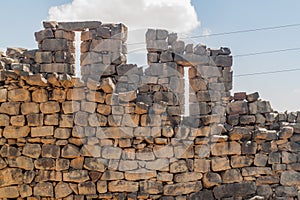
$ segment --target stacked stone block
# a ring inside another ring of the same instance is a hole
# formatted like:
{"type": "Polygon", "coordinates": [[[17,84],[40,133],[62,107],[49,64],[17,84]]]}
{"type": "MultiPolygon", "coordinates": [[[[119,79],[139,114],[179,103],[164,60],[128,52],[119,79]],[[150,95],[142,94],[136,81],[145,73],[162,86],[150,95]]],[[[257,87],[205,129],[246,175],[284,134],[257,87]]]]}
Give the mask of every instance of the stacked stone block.
{"type": "Polygon", "coordinates": [[[38,43],[38,49],[35,53],[35,61],[37,64],[38,69],[35,69],[41,73],[57,73],[62,74],[66,73],[71,75],[75,75],[75,32],[68,30],[62,26],[58,23],[54,22],[44,22],[44,27],[45,29],[35,33],[35,38],[38,43]]]}
{"type": "MultiPolygon", "coordinates": [[[[98,22],[87,22],[65,23],[47,22],[43,25],[54,33],[59,30],[66,32],[82,31],[82,58],[83,80],[73,77],[65,71],[36,73],[19,68],[12,68],[12,63],[28,64],[30,69],[43,63],[36,62],[36,50],[30,51],[18,49],[10,49],[5,56],[0,53],[0,65],[3,61],[5,67],[1,70],[0,89],[0,199],[103,199],[278,199],[299,199],[300,172],[300,138],[300,116],[299,112],[285,113],[276,113],[271,107],[269,102],[260,100],[258,93],[248,94],[240,92],[230,96],[232,78],[230,49],[211,50],[202,45],[193,46],[177,40],[176,34],[161,30],[150,30],[146,33],[149,66],[145,69],[125,62],[125,52],[126,28],[122,25],[105,25],[98,22]],[[190,98],[190,116],[184,116],[184,68],[189,68],[190,98]],[[103,43],[111,44],[92,48],[93,43],[103,43]],[[118,44],[117,52],[114,46],[114,39],[118,44]],[[109,51],[97,51],[103,47],[109,51]],[[115,52],[118,59],[112,59],[115,52]]],[[[51,60],[55,59],[55,50],[51,53],[51,60]]]]}
{"type": "Polygon", "coordinates": [[[103,25],[83,31],[81,34],[81,41],[82,39],[81,48],[81,74],[84,81],[90,78],[97,80],[100,80],[104,76],[111,76],[116,75],[116,66],[126,63],[126,56],[127,51],[125,43],[127,39],[127,27],[122,24],[103,24],[103,25]]]}

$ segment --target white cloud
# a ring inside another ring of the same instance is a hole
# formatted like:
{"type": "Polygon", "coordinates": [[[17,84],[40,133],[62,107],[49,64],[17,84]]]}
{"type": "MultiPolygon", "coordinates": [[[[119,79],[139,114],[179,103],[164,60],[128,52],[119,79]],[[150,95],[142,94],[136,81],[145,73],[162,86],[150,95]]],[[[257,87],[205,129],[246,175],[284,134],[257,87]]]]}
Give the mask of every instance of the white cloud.
{"type": "Polygon", "coordinates": [[[67,21],[82,20],[98,20],[107,23],[112,22],[114,23],[121,22],[127,25],[132,30],[141,29],[151,27],[160,28],[164,28],[178,32],[188,32],[196,28],[200,23],[197,18],[197,14],[190,0],[108,0],[73,0],[72,3],[50,8],[49,13],[49,20],[67,21]]]}
{"type": "MultiPolygon", "coordinates": [[[[127,43],[145,42],[145,33],[147,28],[160,28],[169,30],[175,32],[187,34],[200,25],[197,14],[194,7],[191,3],[191,0],[73,0],[71,3],[53,7],[50,8],[49,13],[48,20],[65,21],[79,21],[92,20],[101,21],[104,23],[124,23],[129,28],[128,39],[127,43]]],[[[128,61],[138,60],[137,64],[145,64],[145,45],[141,44],[142,45],[128,45],[128,61]],[[137,57],[143,56],[143,59],[137,57]],[[139,60],[144,60],[140,62],[139,60]]]]}

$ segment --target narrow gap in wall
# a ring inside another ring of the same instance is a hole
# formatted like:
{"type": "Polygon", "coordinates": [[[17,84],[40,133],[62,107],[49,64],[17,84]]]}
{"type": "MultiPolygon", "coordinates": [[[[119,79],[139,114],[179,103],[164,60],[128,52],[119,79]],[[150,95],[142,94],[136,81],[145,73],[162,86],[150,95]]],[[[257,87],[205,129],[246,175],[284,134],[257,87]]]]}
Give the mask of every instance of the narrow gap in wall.
{"type": "Polygon", "coordinates": [[[184,88],[185,86],[184,91],[184,109],[185,107],[184,111],[184,115],[185,117],[189,116],[190,110],[189,111],[190,107],[189,104],[190,100],[190,96],[189,96],[190,91],[189,90],[190,86],[189,81],[189,67],[184,67],[184,88]]]}
{"type": "Polygon", "coordinates": [[[81,68],[80,64],[81,48],[81,32],[77,31],[75,33],[75,71],[76,77],[82,78],[81,77],[81,68]]]}

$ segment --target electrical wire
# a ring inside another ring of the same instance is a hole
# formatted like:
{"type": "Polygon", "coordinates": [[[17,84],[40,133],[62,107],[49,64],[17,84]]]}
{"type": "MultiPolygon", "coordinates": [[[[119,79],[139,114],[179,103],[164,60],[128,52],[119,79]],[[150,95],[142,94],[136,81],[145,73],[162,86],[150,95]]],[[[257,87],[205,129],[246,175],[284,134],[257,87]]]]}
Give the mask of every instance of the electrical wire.
{"type": "MultiPolygon", "coordinates": [[[[180,38],[181,39],[191,39],[207,37],[220,36],[226,35],[237,34],[253,32],[261,31],[272,30],[286,28],[296,27],[300,26],[300,23],[296,23],[294,24],[289,24],[276,26],[268,27],[257,28],[251,29],[241,30],[225,32],[218,33],[206,34],[202,35],[198,35],[186,37],[180,38]]],[[[130,43],[126,45],[136,45],[145,44],[145,42],[137,42],[135,43],[130,43]]]]}
{"type": "Polygon", "coordinates": [[[257,52],[250,53],[244,54],[234,55],[233,57],[237,58],[238,57],[245,57],[259,55],[267,54],[278,53],[282,52],[295,51],[300,50],[300,47],[295,47],[297,48],[280,49],[271,51],[257,52]]]}
{"type": "Polygon", "coordinates": [[[274,74],[288,72],[300,71],[300,68],[296,68],[294,69],[279,70],[275,71],[257,72],[253,73],[242,74],[234,75],[234,77],[241,77],[252,76],[259,75],[274,74]]]}

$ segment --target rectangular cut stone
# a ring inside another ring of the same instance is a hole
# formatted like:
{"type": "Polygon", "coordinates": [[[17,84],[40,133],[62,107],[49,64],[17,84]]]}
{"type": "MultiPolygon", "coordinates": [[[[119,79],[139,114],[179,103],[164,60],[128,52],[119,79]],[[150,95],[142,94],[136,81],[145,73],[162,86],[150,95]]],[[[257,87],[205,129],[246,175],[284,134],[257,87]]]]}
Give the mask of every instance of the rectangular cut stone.
{"type": "Polygon", "coordinates": [[[45,126],[43,127],[32,127],[31,130],[31,137],[38,137],[53,136],[54,134],[54,127],[52,126],[45,126]]]}
{"type": "Polygon", "coordinates": [[[201,65],[196,67],[197,71],[197,75],[198,73],[201,77],[205,78],[220,77],[222,76],[222,74],[220,68],[213,66],[205,66],[201,65]]]}
{"type": "Polygon", "coordinates": [[[125,172],[125,179],[127,180],[134,181],[146,179],[147,180],[153,178],[157,176],[156,171],[149,170],[143,169],[139,169],[134,171],[125,172]]]}
{"type": "Polygon", "coordinates": [[[45,39],[55,38],[54,37],[53,30],[49,28],[44,29],[46,30],[42,30],[38,32],[35,32],[35,38],[37,42],[41,42],[45,39]]]}
{"type": "Polygon", "coordinates": [[[13,198],[17,199],[18,196],[19,198],[19,194],[18,187],[16,186],[12,186],[8,187],[0,188],[0,198],[13,198]]]}
{"type": "Polygon", "coordinates": [[[20,103],[14,102],[4,102],[3,104],[2,102],[0,109],[0,113],[11,115],[19,115],[20,111],[20,103]]]}
{"type": "Polygon", "coordinates": [[[63,173],[63,181],[69,182],[73,182],[78,183],[83,182],[89,180],[88,171],[86,170],[76,170],[72,171],[63,173]]]}
{"type": "Polygon", "coordinates": [[[36,51],[35,57],[35,61],[38,63],[46,63],[48,64],[53,62],[53,56],[52,52],[49,52],[45,51],[47,52],[38,51],[37,53],[36,51]]]}
{"type": "Polygon", "coordinates": [[[113,181],[109,183],[108,188],[110,192],[137,192],[139,188],[139,183],[137,182],[132,182],[120,180],[118,181],[113,181]]]}
{"type": "Polygon", "coordinates": [[[232,66],[233,62],[232,56],[222,55],[218,55],[214,60],[214,61],[216,65],[216,66],[227,67],[228,67],[232,66]]]}
{"type": "Polygon", "coordinates": [[[184,66],[188,66],[203,65],[209,65],[210,61],[210,59],[209,57],[205,55],[187,54],[183,55],[175,54],[175,58],[174,59],[176,63],[184,66]]]}
{"type": "Polygon", "coordinates": [[[151,52],[164,51],[168,50],[168,42],[167,44],[166,40],[151,40],[147,41],[147,48],[148,52],[151,52]]]}
{"type": "Polygon", "coordinates": [[[272,175],[273,173],[271,169],[272,168],[266,167],[247,167],[242,169],[242,175],[244,176],[248,176],[263,175],[272,175]]]}
{"type": "Polygon", "coordinates": [[[251,165],[253,162],[253,158],[245,156],[232,156],[231,159],[231,166],[234,168],[239,168],[251,166],[251,165]]]}
{"type": "Polygon", "coordinates": [[[197,172],[205,173],[210,171],[211,161],[206,159],[196,159],[194,162],[194,171],[197,172]]]}
{"type": "Polygon", "coordinates": [[[300,183],[300,173],[295,171],[287,171],[283,172],[281,176],[280,183],[285,186],[292,186],[299,185],[300,183]]]}
{"type": "Polygon", "coordinates": [[[248,107],[247,102],[241,101],[237,101],[235,102],[229,103],[227,106],[227,110],[226,108],[227,114],[233,115],[236,114],[248,114],[248,107]]]}
{"type": "Polygon", "coordinates": [[[66,50],[66,52],[69,48],[70,44],[71,43],[67,41],[69,40],[63,39],[46,39],[42,41],[41,48],[44,51],[62,51],[66,50]]]}
{"type": "Polygon", "coordinates": [[[211,164],[212,166],[212,170],[215,171],[222,171],[227,170],[231,168],[229,163],[229,159],[226,157],[222,158],[224,157],[220,158],[222,157],[214,157],[212,160],[211,164]]]}
{"type": "Polygon", "coordinates": [[[212,146],[212,155],[216,156],[233,155],[240,155],[241,153],[241,145],[239,143],[235,142],[225,142],[221,143],[217,143],[213,145],[212,146]]]}
{"type": "MultiPolygon", "coordinates": [[[[0,170],[0,186],[2,187],[14,185],[22,184],[22,169],[14,168],[6,168],[2,170],[0,170]]],[[[0,194],[1,196],[1,192],[0,194]]]]}
{"type": "Polygon", "coordinates": [[[7,126],[4,128],[3,135],[5,138],[9,138],[13,139],[14,137],[14,139],[27,137],[30,131],[30,128],[26,126],[20,127],[7,126]]]}
{"type": "Polygon", "coordinates": [[[92,51],[99,52],[123,52],[122,45],[122,41],[120,40],[109,39],[105,39],[103,40],[93,40],[91,44],[90,50],[92,51]]]}
{"type": "Polygon", "coordinates": [[[84,21],[82,22],[58,22],[58,26],[57,27],[58,29],[62,29],[68,31],[83,31],[87,29],[95,29],[101,26],[102,23],[98,21],[84,21]]]}
{"type": "Polygon", "coordinates": [[[75,33],[70,31],[58,30],[56,30],[55,33],[55,38],[65,39],[73,41],[75,40],[75,33]]]}
{"type": "Polygon", "coordinates": [[[0,102],[5,102],[7,99],[7,89],[0,89],[0,102]]]}
{"type": "Polygon", "coordinates": [[[53,72],[59,73],[63,73],[74,74],[72,65],[63,63],[53,63],[51,64],[41,64],[40,67],[40,72],[51,73],[55,73],[53,72]]]}
{"type": "Polygon", "coordinates": [[[214,194],[216,199],[222,199],[226,197],[232,197],[230,196],[239,197],[246,197],[250,195],[252,195],[256,193],[256,187],[255,182],[244,182],[240,183],[236,183],[228,184],[217,186],[213,189],[214,194]]]}
{"type": "Polygon", "coordinates": [[[184,194],[188,194],[193,192],[197,192],[201,190],[202,189],[202,185],[200,181],[199,182],[195,182],[181,183],[166,185],[164,186],[163,193],[164,195],[173,196],[178,196],[184,194]]]}
{"type": "Polygon", "coordinates": [[[109,139],[107,138],[114,139],[129,138],[133,138],[133,128],[129,127],[111,127],[107,128],[99,128],[97,131],[96,136],[101,139],[109,139]]]}

